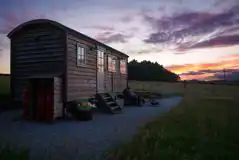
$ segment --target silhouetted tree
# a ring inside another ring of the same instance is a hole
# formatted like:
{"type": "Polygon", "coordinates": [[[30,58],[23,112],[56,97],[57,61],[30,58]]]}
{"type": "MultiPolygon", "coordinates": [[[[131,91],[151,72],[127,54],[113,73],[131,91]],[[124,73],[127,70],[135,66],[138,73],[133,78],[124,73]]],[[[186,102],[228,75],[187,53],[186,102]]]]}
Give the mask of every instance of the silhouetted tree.
{"type": "Polygon", "coordinates": [[[156,62],[154,63],[149,61],[145,61],[139,62],[137,60],[133,60],[129,62],[128,67],[128,72],[129,80],[149,81],[167,81],[174,82],[180,80],[180,76],[166,69],[161,65],[156,62]]]}

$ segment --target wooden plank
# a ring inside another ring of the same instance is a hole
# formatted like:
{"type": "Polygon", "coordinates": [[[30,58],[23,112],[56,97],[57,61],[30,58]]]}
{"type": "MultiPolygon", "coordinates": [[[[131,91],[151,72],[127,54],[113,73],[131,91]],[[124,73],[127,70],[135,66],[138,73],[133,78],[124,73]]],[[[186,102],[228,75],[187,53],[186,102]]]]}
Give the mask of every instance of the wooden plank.
{"type": "Polygon", "coordinates": [[[74,63],[70,63],[69,61],[68,68],[70,70],[76,70],[80,72],[92,72],[96,73],[96,69],[95,66],[87,66],[89,65],[85,66],[76,66],[76,63],[74,66],[74,63]]]}
{"type": "MultiPolygon", "coordinates": [[[[90,52],[86,52],[86,58],[89,59],[94,59],[96,62],[96,55],[94,53],[90,52]]],[[[76,49],[75,51],[68,51],[69,55],[68,59],[69,58],[73,58],[76,59],[77,55],[76,49]]]]}
{"type": "Polygon", "coordinates": [[[57,48],[61,48],[63,49],[61,45],[62,44],[57,44],[53,43],[51,44],[38,44],[32,45],[18,46],[14,46],[16,47],[16,51],[18,52],[23,51],[31,51],[38,50],[42,51],[43,50],[50,49],[52,50],[56,48],[59,49],[57,48]]]}
{"type": "Polygon", "coordinates": [[[24,42],[24,41],[15,42],[14,45],[14,47],[22,47],[29,46],[33,46],[37,45],[35,44],[40,45],[38,44],[43,45],[56,44],[63,43],[63,40],[57,39],[50,39],[46,40],[37,40],[39,41],[33,40],[29,41],[29,40],[24,42]]]}
{"type": "Polygon", "coordinates": [[[87,70],[88,69],[92,69],[96,70],[96,64],[92,62],[87,61],[86,64],[81,66],[82,65],[77,66],[77,61],[68,61],[69,65],[67,66],[70,68],[75,68],[79,69],[82,68],[87,70]]]}
{"type": "Polygon", "coordinates": [[[91,86],[95,86],[96,85],[96,81],[94,80],[86,80],[89,82],[85,82],[85,80],[71,79],[73,80],[69,80],[69,82],[72,82],[68,84],[68,86],[72,86],[75,87],[73,86],[77,87],[81,87],[82,85],[82,87],[87,86],[87,87],[91,86]]]}
{"type": "Polygon", "coordinates": [[[95,44],[89,41],[81,39],[75,37],[70,34],[68,34],[68,41],[73,41],[79,43],[80,43],[94,47],[95,47],[95,44]]]}
{"type": "Polygon", "coordinates": [[[77,70],[78,71],[72,70],[71,70],[67,73],[69,73],[69,78],[73,78],[76,77],[77,79],[77,76],[86,76],[94,78],[96,77],[96,72],[80,72],[77,70]]]}
{"type": "Polygon", "coordinates": [[[39,54],[52,54],[59,53],[64,54],[64,52],[63,48],[56,48],[52,49],[48,49],[47,51],[43,50],[37,50],[26,52],[21,51],[17,51],[16,50],[15,55],[19,56],[22,56],[26,55],[27,56],[39,54]]]}
{"type": "Polygon", "coordinates": [[[42,63],[43,65],[43,62],[51,62],[62,61],[64,60],[60,57],[56,58],[49,59],[51,58],[46,59],[42,58],[36,59],[21,59],[20,61],[16,61],[16,65],[24,64],[28,64],[28,65],[32,63],[42,63]]]}
{"type": "Polygon", "coordinates": [[[80,82],[85,80],[89,80],[94,81],[92,80],[96,81],[96,77],[94,76],[89,76],[85,75],[87,76],[82,75],[84,76],[79,75],[81,76],[77,75],[70,75],[72,76],[68,76],[67,75],[68,79],[73,79],[69,81],[79,81],[80,82]]]}
{"type": "Polygon", "coordinates": [[[92,92],[86,93],[87,92],[83,93],[74,93],[66,95],[68,96],[68,102],[71,101],[73,101],[84,98],[88,98],[93,97],[96,93],[97,92],[92,92]]]}
{"type": "Polygon", "coordinates": [[[21,39],[34,37],[35,39],[35,37],[44,36],[48,37],[59,38],[60,35],[62,35],[62,32],[61,31],[49,28],[46,28],[46,29],[42,31],[36,30],[31,32],[29,31],[22,34],[16,39],[21,39]]]}

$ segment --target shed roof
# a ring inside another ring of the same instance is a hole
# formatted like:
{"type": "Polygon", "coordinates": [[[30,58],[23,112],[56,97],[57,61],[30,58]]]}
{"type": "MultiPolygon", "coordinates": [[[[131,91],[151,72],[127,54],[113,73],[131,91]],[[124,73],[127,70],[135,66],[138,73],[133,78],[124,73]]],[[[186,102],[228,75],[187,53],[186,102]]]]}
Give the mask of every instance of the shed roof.
{"type": "Polygon", "coordinates": [[[10,32],[9,32],[7,36],[11,39],[14,34],[25,27],[29,25],[36,24],[41,24],[39,23],[45,24],[43,23],[47,24],[47,23],[55,26],[61,29],[66,32],[71,34],[76,37],[80,38],[84,38],[91,41],[95,42],[95,43],[104,47],[107,49],[113,50],[113,51],[118,53],[126,57],[130,57],[129,56],[111,47],[96,40],[79,32],[68,27],[58,22],[52,20],[46,19],[34,19],[36,20],[31,20],[23,23],[18,26],[15,28],[10,32]]]}

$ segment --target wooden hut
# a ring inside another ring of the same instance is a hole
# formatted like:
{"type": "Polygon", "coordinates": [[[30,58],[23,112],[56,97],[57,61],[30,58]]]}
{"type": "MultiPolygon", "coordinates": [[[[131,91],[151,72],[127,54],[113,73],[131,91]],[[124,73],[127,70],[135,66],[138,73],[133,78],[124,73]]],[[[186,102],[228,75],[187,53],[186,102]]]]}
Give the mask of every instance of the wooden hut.
{"type": "MultiPolygon", "coordinates": [[[[104,96],[109,96],[111,93],[122,92],[127,85],[127,68],[128,56],[125,54],[100,42],[52,20],[42,19],[37,19],[26,22],[18,26],[9,33],[8,36],[11,41],[11,91],[13,99],[23,101],[26,94],[25,95],[24,89],[31,89],[32,92],[30,97],[25,97],[26,99],[30,99],[25,103],[35,102],[35,105],[32,105],[31,113],[27,115],[35,115],[39,117],[39,112],[43,116],[39,119],[46,116],[46,112],[51,119],[63,116],[65,109],[70,102],[89,98],[98,95],[98,99],[107,111],[107,103],[104,96]],[[40,106],[44,106],[43,101],[47,99],[50,103],[44,109],[40,106]],[[42,100],[36,98],[38,95],[42,100]],[[49,113],[45,111],[50,109],[49,113]]],[[[109,111],[113,111],[113,108],[118,105],[112,105],[111,109],[108,107],[109,111]]]]}

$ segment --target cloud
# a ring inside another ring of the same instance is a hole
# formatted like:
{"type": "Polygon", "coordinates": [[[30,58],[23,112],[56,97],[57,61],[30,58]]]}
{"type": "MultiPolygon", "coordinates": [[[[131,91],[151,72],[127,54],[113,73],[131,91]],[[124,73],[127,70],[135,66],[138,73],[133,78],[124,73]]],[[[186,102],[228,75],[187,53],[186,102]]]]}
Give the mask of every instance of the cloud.
{"type": "Polygon", "coordinates": [[[124,35],[120,33],[115,33],[117,34],[109,32],[105,32],[101,34],[97,36],[96,35],[96,39],[104,43],[126,43],[131,36],[127,35],[124,35]]]}
{"type": "Polygon", "coordinates": [[[169,70],[175,73],[179,74],[182,79],[205,79],[203,80],[209,79],[209,77],[217,79],[219,78],[215,75],[221,75],[222,72],[223,74],[223,69],[225,68],[227,73],[229,74],[239,70],[239,54],[235,54],[229,56],[229,55],[224,57],[224,59],[213,63],[208,63],[194,64],[174,65],[166,67],[169,70]]]}
{"type": "Polygon", "coordinates": [[[43,10],[41,11],[36,9],[39,9],[37,8],[29,7],[26,1],[17,1],[13,3],[15,4],[13,5],[17,6],[17,10],[11,9],[0,12],[0,19],[1,23],[0,28],[0,33],[5,34],[6,34],[16,27],[17,26],[26,21],[28,21],[34,19],[39,19],[43,18],[54,17],[54,19],[57,19],[60,12],[61,13],[65,13],[70,9],[65,7],[61,8],[57,8],[57,4],[55,3],[49,3],[49,7],[47,12],[43,10]]]}
{"type": "Polygon", "coordinates": [[[0,14],[0,18],[2,21],[3,22],[0,28],[0,33],[5,34],[6,34],[16,27],[17,26],[26,21],[36,18],[46,18],[45,14],[41,14],[36,12],[37,11],[26,10],[22,10],[24,11],[20,13],[21,14],[13,12],[9,11],[10,12],[0,14]]]}
{"type": "MultiPolygon", "coordinates": [[[[174,15],[170,17],[164,17],[156,18],[145,13],[143,16],[144,21],[148,23],[155,31],[148,36],[149,37],[143,40],[147,43],[158,44],[164,44],[162,43],[170,44],[174,44],[176,50],[184,50],[191,49],[192,46],[196,46],[211,40],[213,41],[218,40],[221,45],[234,45],[237,40],[236,36],[232,37],[226,36],[220,37],[222,33],[225,34],[229,34],[230,32],[234,32],[238,29],[239,25],[239,5],[237,5],[224,12],[220,13],[198,12],[193,12],[183,13],[178,15],[174,15]],[[230,42],[226,41],[227,38],[230,42]],[[234,30],[231,30],[233,26],[234,30]]],[[[210,47],[210,42],[208,45],[207,47],[210,47]]]]}
{"type": "Polygon", "coordinates": [[[134,17],[134,16],[127,15],[127,16],[122,17],[120,20],[125,23],[127,23],[133,21],[134,17]]]}
{"type": "MultiPolygon", "coordinates": [[[[224,74],[224,70],[222,69],[213,69],[215,70],[211,69],[207,69],[205,70],[191,71],[179,74],[182,75],[194,75],[209,74],[213,74],[211,73],[216,74],[224,74]]],[[[239,69],[226,69],[226,71],[225,69],[226,73],[231,73],[239,71],[239,69]]]]}
{"type": "MultiPolygon", "coordinates": [[[[239,81],[239,70],[228,70],[230,71],[226,71],[225,76],[226,80],[235,81],[239,81]]],[[[215,74],[215,77],[218,79],[224,79],[224,75],[221,71],[220,73],[215,74]]]]}
{"type": "Polygon", "coordinates": [[[114,27],[108,26],[98,25],[94,25],[96,26],[90,26],[86,28],[90,28],[99,30],[110,31],[114,31],[115,30],[114,27]]]}
{"type": "Polygon", "coordinates": [[[226,69],[226,74],[228,78],[228,80],[235,80],[235,74],[238,75],[239,67],[239,54],[235,54],[231,55],[223,56],[224,59],[213,63],[190,64],[178,65],[174,65],[166,67],[169,70],[180,75],[181,79],[186,80],[192,79],[209,80],[213,80],[222,78],[223,74],[223,69],[226,69]]]}
{"type": "Polygon", "coordinates": [[[222,47],[226,46],[239,45],[239,35],[234,35],[230,36],[221,36],[205,41],[198,43],[190,47],[191,48],[201,48],[216,47],[222,47]]]}
{"type": "Polygon", "coordinates": [[[223,59],[227,59],[230,60],[228,59],[236,60],[234,59],[239,59],[239,53],[237,54],[231,54],[220,57],[223,59]]]}
{"type": "MultiPolygon", "coordinates": [[[[224,71],[222,70],[212,70],[208,69],[209,70],[188,71],[190,72],[181,73],[180,76],[183,79],[191,79],[208,80],[220,80],[224,79],[224,71]]],[[[225,70],[225,76],[226,80],[234,81],[235,80],[239,80],[239,69],[229,69],[225,70]]]]}
{"type": "Polygon", "coordinates": [[[146,54],[158,52],[161,52],[162,50],[158,48],[150,48],[146,49],[141,49],[138,51],[136,52],[139,54],[146,54]]]}

